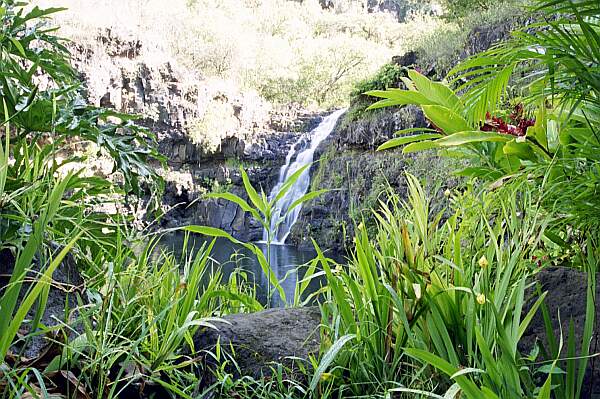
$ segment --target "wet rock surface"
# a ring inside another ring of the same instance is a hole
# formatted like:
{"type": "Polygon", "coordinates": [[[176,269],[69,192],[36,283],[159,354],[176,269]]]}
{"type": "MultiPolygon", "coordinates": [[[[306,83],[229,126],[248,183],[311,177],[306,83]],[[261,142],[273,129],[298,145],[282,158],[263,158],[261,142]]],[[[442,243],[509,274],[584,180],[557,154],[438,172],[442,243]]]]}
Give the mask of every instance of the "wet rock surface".
{"type": "Polygon", "coordinates": [[[308,359],[310,354],[317,355],[319,350],[319,327],[321,319],[319,307],[307,307],[303,308],[271,309],[256,313],[231,315],[224,318],[225,322],[214,322],[218,330],[206,328],[198,332],[194,338],[195,350],[199,353],[204,350],[213,351],[219,341],[222,352],[231,353],[231,346],[233,346],[238,369],[232,367],[230,372],[237,374],[252,376],[256,378],[271,374],[270,367],[278,363],[284,364],[293,371],[295,367],[293,357],[308,359]]]}

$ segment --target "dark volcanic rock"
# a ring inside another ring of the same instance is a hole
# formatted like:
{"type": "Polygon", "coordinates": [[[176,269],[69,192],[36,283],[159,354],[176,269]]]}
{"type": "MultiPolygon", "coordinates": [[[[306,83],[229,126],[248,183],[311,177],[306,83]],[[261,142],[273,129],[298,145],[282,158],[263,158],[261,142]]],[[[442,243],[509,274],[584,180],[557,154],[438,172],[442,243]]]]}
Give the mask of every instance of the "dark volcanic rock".
{"type": "MultiPolygon", "coordinates": [[[[587,274],[571,268],[561,267],[551,267],[542,270],[536,275],[536,280],[541,286],[542,292],[548,291],[545,301],[552,323],[555,338],[557,343],[562,329],[564,343],[562,356],[567,357],[567,343],[570,322],[573,322],[577,355],[579,355],[582,341],[585,321],[586,303],[587,274]]],[[[540,345],[547,347],[547,339],[544,319],[540,310],[532,320],[519,345],[521,351],[525,354],[529,353],[537,340],[540,345]]],[[[583,387],[583,392],[581,398],[591,398],[600,396],[600,360],[597,356],[589,359],[583,387]]],[[[590,354],[600,353],[600,306],[596,305],[595,320],[590,349],[590,354]]],[[[525,314],[538,297],[531,292],[531,298],[523,314],[525,314]]],[[[600,286],[596,285],[596,298],[600,298],[600,286]]],[[[565,370],[564,365],[558,365],[565,370]]]]}
{"type": "MultiPolygon", "coordinates": [[[[53,281],[50,287],[45,310],[39,322],[48,327],[58,326],[66,318],[74,315],[65,315],[65,308],[73,310],[78,306],[76,298],[77,292],[83,292],[84,283],[72,256],[68,255],[54,272],[52,277],[53,281]]],[[[0,296],[3,294],[13,272],[15,260],[11,250],[7,248],[0,251],[0,296]]],[[[35,358],[39,356],[46,345],[50,342],[42,335],[37,335],[27,340],[26,346],[12,349],[20,352],[27,358],[35,358]]],[[[26,282],[22,285],[17,306],[18,307],[31,285],[30,281],[37,281],[40,270],[38,265],[27,273],[26,282]]],[[[35,304],[27,314],[27,320],[34,317],[37,308],[35,304]]]]}
{"type": "Polygon", "coordinates": [[[367,150],[373,150],[394,136],[395,131],[402,129],[427,126],[427,122],[420,108],[412,105],[393,110],[393,112],[381,112],[373,114],[368,118],[364,118],[340,127],[336,134],[337,144],[345,149],[350,148],[359,148],[367,150]]]}
{"type": "Polygon", "coordinates": [[[288,357],[296,357],[307,360],[310,354],[317,355],[319,350],[320,334],[319,327],[321,319],[319,307],[306,307],[304,308],[272,309],[252,314],[238,314],[225,317],[226,323],[220,322],[215,323],[219,330],[205,329],[198,332],[194,338],[194,344],[197,352],[204,350],[213,350],[220,341],[221,351],[230,352],[230,344],[235,348],[235,358],[241,374],[256,377],[270,374],[269,367],[276,363],[281,363],[293,369],[294,361],[288,357]]]}

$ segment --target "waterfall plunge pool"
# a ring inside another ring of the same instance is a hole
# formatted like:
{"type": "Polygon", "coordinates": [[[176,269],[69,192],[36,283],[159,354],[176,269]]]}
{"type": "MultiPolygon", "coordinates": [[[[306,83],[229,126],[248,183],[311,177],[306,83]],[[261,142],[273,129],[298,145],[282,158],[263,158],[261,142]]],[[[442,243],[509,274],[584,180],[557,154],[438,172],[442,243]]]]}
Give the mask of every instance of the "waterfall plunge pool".
{"type": "MultiPolygon", "coordinates": [[[[271,246],[269,263],[285,294],[287,304],[293,302],[297,283],[304,278],[307,265],[316,255],[315,250],[305,250],[284,244],[300,213],[301,205],[289,210],[292,204],[307,193],[310,186],[309,168],[307,168],[290,189],[278,202],[275,209],[271,227],[273,242],[271,246]]],[[[245,271],[249,283],[256,287],[257,299],[263,304],[272,307],[282,307],[286,305],[275,288],[269,286],[269,282],[255,256],[246,248],[221,238],[216,241],[211,256],[215,264],[220,266],[225,282],[237,270],[245,271]],[[269,293],[273,294],[269,302],[269,293]]],[[[275,198],[287,179],[297,171],[313,162],[314,154],[317,148],[333,131],[339,119],[344,113],[346,109],[340,109],[325,117],[317,127],[310,132],[310,139],[307,141],[302,138],[292,146],[279,173],[279,180],[269,195],[269,199],[275,198]]],[[[185,233],[174,233],[162,237],[161,247],[181,256],[185,238],[185,233]]],[[[323,277],[313,278],[303,295],[302,300],[319,289],[324,282],[323,277]]],[[[210,239],[191,235],[187,251],[196,251],[210,239]]],[[[257,244],[267,256],[267,245],[263,242],[257,244]]],[[[327,255],[339,261],[342,257],[327,255]]],[[[266,229],[262,239],[267,240],[266,229]]]]}
{"type": "MultiPolygon", "coordinates": [[[[224,238],[218,238],[214,246],[211,257],[214,266],[219,266],[223,274],[223,278],[226,282],[235,270],[245,271],[249,283],[256,286],[257,300],[264,305],[272,307],[285,307],[284,303],[276,290],[271,288],[272,297],[270,303],[267,299],[269,291],[269,284],[255,256],[245,247],[235,244],[224,238]]],[[[271,245],[271,267],[285,293],[289,305],[294,299],[296,283],[304,278],[306,269],[305,265],[317,256],[315,251],[302,249],[287,245],[271,245]]],[[[186,234],[180,232],[164,235],[160,242],[160,248],[171,251],[179,258],[183,255],[182,251],[186,234]]],[[[196,235],[190,235],[187,250],[189,255],[195,255],[204,243],[212,242],[212,239],[196,235]]],[[[304,293],[302,299],[315,292],[325,283],[325,279],[320,276],[313,279],[304,293]]],[[[327,256],[341,262],[341,256],[334,256],[328,252],[327,256]]],[[[266,244],[257,244],[266,256],[266,244]]]]}

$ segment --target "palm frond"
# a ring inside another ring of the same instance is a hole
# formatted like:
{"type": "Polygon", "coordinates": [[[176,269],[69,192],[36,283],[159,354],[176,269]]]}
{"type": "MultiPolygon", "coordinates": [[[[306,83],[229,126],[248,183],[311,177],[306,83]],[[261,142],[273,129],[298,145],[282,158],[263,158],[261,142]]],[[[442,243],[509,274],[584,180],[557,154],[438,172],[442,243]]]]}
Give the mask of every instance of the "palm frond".
{"type": "Polygon", "coordinates": [[[600,18],[600,2],[593,0],[539,0],[535,8],[542,16],[542,21],[528,26],[514,33],[513,38],[467,60],[450,71],[449,78],[464,94],[465,104],[469,111],[469,121],[475,123],[483,121],[487,111],[494,111],[501,102],[508,99],[511,83],[525,88],[525,102],[537,102],[541,98],[550,98],[562,104],[579,104],[600,105],[600,18]]]}

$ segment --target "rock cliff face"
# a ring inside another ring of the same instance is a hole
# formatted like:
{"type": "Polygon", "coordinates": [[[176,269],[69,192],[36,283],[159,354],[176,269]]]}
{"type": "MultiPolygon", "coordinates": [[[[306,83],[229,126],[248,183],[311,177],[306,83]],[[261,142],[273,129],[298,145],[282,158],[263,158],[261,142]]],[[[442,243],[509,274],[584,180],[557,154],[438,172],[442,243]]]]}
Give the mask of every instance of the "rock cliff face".
{"type": "MultiPolygon", "coordinates": [[[[137,40],[115,36],[110,30],[99,32],[96,38],[73,46],[76,66],[82,75],[88,101],[124,112],[142,114],[141,123],[154,131],[159,139],[160,151],[168,158],[168,167],[164,174],[166,185],[164,203],[167,211],[161,222],[163,226],[175,226],[189,223],[210,225],[221,228],[244,240],[257,240],[262,238],[262,227],[231,202],[202,199],[202,195],[210,191],[229,191],[245,197],[238,167],[242,166],[248,171],[252,184],[268,193],[276,182],[279,170],[292,144],[319,122],[320,116],[290,106],[284,109],[275,109],[255,94],[239,92],[225,82],[206,80],[190,71],[181,69],[164,54],[153,53],[137,40]]],[[[402,197],[406,191],[404,174],[408,171],[425,179],[435,198],[443,199],[439,193],[456,182],[447,174],[451,168],[431,152],[407,157],[398,151],[375,152],[376,148],[400,129],[427,125],[427,121],[416,107],[405,107],[362,113],[360,117],[344,117],[329,138],[322,143],[316,154],[319,163],[312,170],[312,189],[329,188],[329,192],[303,207],[301,215],[288,241],[295,244],[308,245],[310,236],[317,237],[324,248],[342,250],[351,240],[354,222],[372,223],[373,217],[369,209],[375,206],[388,186],[402,197]]],[[[512,24],[475,29],[465,47],[455,58],[460,59],[489,47],[493,43],[507,36],[512,24]]],[[[393,62],[404,67],[416,66],[431,76],[442,76],[445,72],[433,65],[422,62],[418,51],[394,57],[393,62]]],[[[369,1],[369,7],[383,7],[385,2],[369,1]]],[[[350,110],[357,107],[357,103],[366,99],[358,97],[350,110]]]]}
{"type": "Polygon", "coordinates": [[[75,67],[80,71],[84,85],[84,94],[91,103],[143,116],[139,123],[151,129],[158,136],[160,152],[167,157],[168,169],[163,173],[167,185],[163,203],[167,211],[161,222],[166,227],[190,223],[205,224],[222,228],[242,239],[254,240],[262,237],[262,228],[234,205],[225,201],[201,200],[201,196],[209,191],[228,190],[244,196],[238,167],[243,166],[248,170],[252,183],[268,192],[276,182],[278,171],[290,147],[306,129],[319,120],[319,116],[305,112],[299,106],[276,109],[255,94],[239,92],[227,82],[206,80],[192,71],[181,69],[168,55],[149,51],[139,40],[116,36],[109,29],[97,33],[95,39],[72,45],[75,67]]]}

